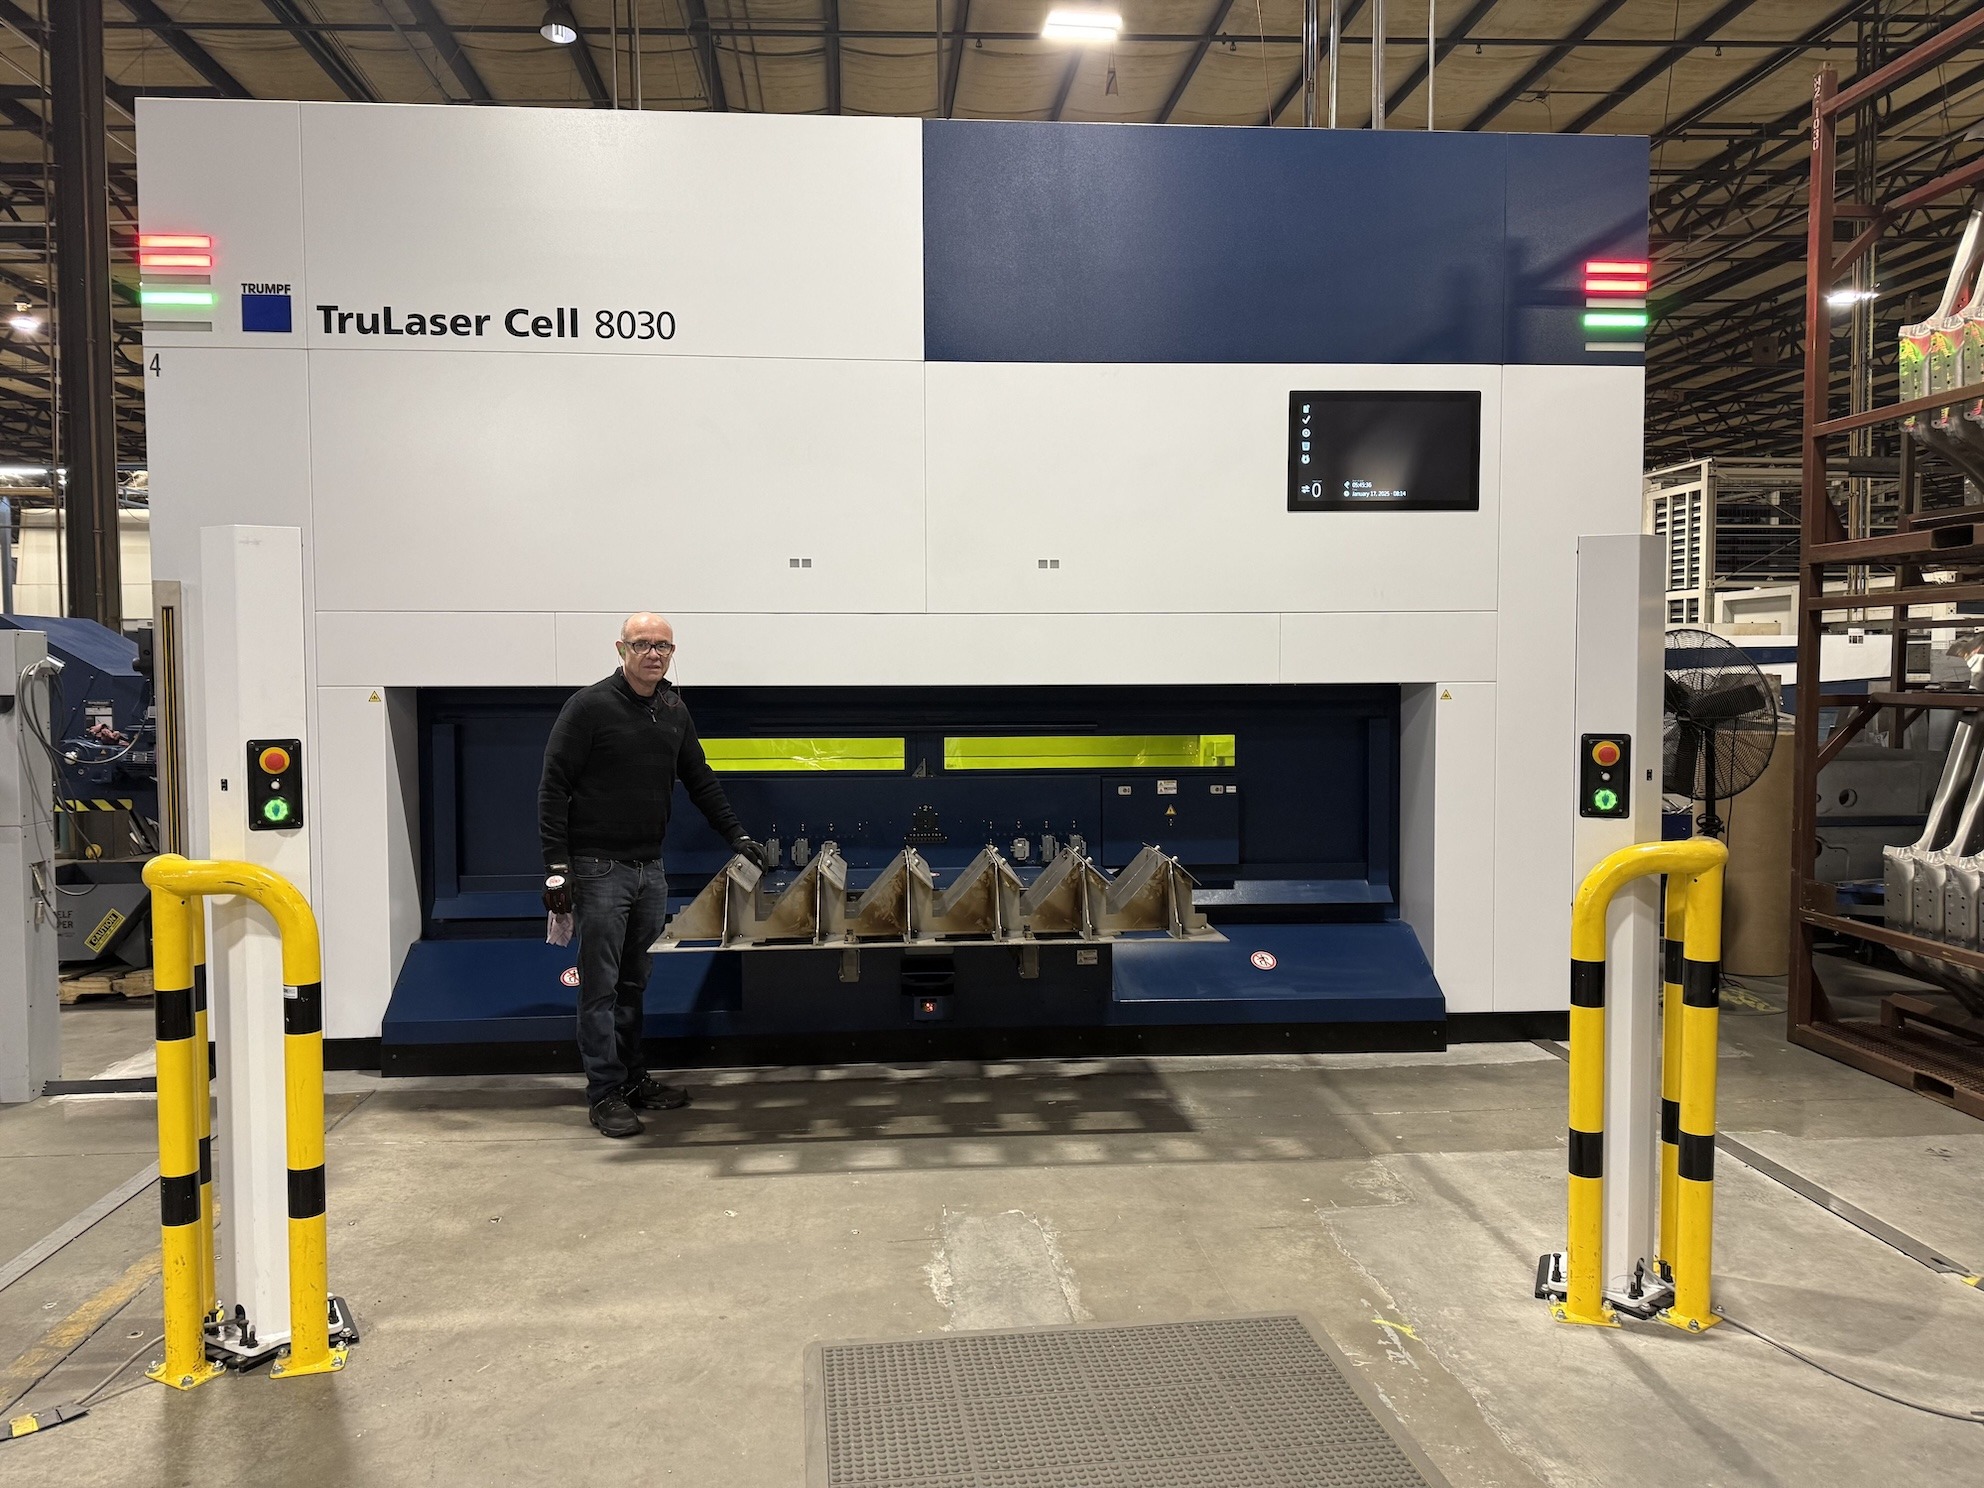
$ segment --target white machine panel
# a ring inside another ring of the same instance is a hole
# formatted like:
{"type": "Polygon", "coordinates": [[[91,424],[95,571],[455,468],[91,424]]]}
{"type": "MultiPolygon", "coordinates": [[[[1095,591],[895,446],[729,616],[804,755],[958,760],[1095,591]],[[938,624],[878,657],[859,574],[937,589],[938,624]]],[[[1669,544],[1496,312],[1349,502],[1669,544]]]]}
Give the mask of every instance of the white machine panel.
{"type": "Polygon", "coordinates": [[[929,367],[930,582],[948,608],[968,610],[1274,610],[1305,611],[1492,610],[1495,604],[1502,368],[1467,366],[1079,365],[966,363],[929,367]],[[1361,512],[1291,518],[1280,500],[1257,500],[1285,483],[1287,397],[1292,388],[1478,389],[1483,393],[1481,509],[1477,512],[1361,512]]]}
{"type": "Polygon", "coordinates": [[[342,349],[312,353],[312,468],[318,604],[327,610],[638,609],[659,604],[710,612],[924,609],[922,366],[918,362],[674,357],[627,362],[588,353],[495,359],[458,352],[420,354],[342,349]]]}

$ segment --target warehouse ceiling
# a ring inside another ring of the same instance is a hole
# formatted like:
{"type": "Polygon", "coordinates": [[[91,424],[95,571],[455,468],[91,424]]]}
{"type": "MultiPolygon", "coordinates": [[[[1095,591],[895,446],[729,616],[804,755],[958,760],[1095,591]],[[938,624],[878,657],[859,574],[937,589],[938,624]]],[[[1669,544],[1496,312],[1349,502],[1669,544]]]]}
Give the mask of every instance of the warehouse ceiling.
{"type": "MultiPolygon", "coordinates": [[[[1110,46],[1042,40],[1046,0],[572,0],[582,41],[563,48],[541,38],[542,0],[103,0],[118,341],[120,456],[134,465],[145,459],[132,238],[136,222],[133,99],[151,95],[572,107],[621,107],[1301,127],[1301,0],[1109,0],[1125,27],[1110,46]]],[[[1828,65],[1848,80],[1976,8],[1964,0],[1436,0],[1432,104],[1439,129],[1646,134],[1652,137],[1654,294],[1648,356],[1647,464],[1711,455],[1797,453],[1807,142],[1813,73],[1828,65]]],[[[0,293],[45,314],[50,253],[42,209],[48,170],[41,13],[66,0],[0,0],[0,293]]],[[[1842,122],[1842,193],[1857,179],[1884,197],[1984,151],[1984,51],[1964,53],[1887,99],[1877,132],[1866,117],[1842,122]]],[[[1894,398],[1894,329],[1924,314],[1938,297],[1962,204],[1915,213],[1893,225],[1879,243],[1872,312],[1859,316],[1875,400],[1894,398]]],[[[50,339],[45,330],[0,329],[0,463],[49,461],[50,339]]],[[[1387,0],[1385,81],[1387,127],[1426,128],[1428,0],[1387,0]]],[[[1338,125],[1368,128],[1371,116],[1371,0],[1342,0],[1338,125]]],[[[1851,335],[1855,317],[1842,312],[1835,333],[1851,335]]]]}

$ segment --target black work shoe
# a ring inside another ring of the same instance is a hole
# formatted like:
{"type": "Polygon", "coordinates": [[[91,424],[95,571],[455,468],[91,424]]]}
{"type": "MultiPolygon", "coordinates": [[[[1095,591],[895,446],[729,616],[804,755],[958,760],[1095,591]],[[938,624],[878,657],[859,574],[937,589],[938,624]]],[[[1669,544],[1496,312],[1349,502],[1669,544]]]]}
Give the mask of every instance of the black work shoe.
{"type": "Polygon", "coordinates": [[[668,1085],[648,1076],[626,1090],[623,1096],[626,1102],[636,1109],[666,1110],[680,1108],[689,1105],[692,1098],[685,1089],[668,1085]]]}
{"type": "Polygon", "coordinates": [[[640,1134],[644,1130],[644,1126],[625,1099],[618,1096],[610,1096],[592,1105],[589,1115],[591,1123],[608,1137],[623,1138],[640,1134]]]}

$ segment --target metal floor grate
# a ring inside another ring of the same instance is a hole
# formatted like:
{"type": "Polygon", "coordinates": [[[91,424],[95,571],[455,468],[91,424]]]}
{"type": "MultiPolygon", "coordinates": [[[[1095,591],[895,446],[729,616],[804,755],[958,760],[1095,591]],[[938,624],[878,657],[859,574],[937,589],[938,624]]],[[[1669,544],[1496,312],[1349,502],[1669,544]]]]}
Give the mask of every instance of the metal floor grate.
{"type": "Polygon", "coordinates": [[[1054,1328],[932,1336],[904,1341],[815,1345],[808,1354],[809,1483],[817,1488],[1293,1488],[1435,1488],[1445,1480],[1401,1435],[1383,1406],[1336,1352],[1292,1315],[1131,1326],[1054,1328]]]}

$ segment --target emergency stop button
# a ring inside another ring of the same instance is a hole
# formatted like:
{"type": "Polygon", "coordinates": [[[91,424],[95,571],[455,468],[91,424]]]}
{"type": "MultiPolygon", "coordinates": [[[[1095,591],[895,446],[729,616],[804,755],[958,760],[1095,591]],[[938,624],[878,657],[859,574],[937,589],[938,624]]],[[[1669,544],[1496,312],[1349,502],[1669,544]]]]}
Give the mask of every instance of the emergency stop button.
{"type": "Polygon", "coordinates": [[[301,739],[263,739],[246,740],[246,759],[248,763],[246,802],[249,831],[293,832],[304,825],[301,739]]]}
{"type": "Polygon", "coordinates": [[[1588,818],[1627,818],[1631,816],[1630,795],[1630,736],[1625,734],[1603,735],[1582,735],[1580,753],[1579,814],[1588,818]]]}

